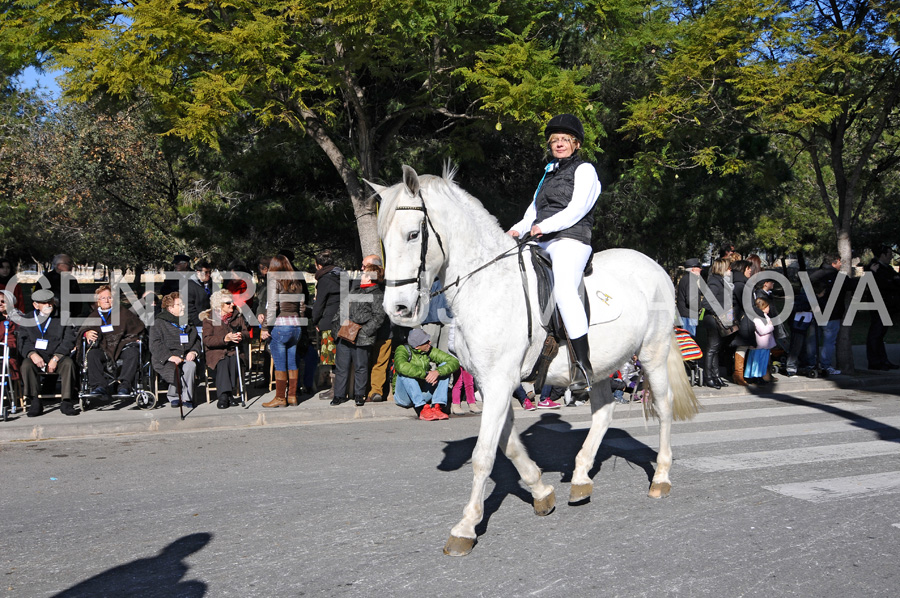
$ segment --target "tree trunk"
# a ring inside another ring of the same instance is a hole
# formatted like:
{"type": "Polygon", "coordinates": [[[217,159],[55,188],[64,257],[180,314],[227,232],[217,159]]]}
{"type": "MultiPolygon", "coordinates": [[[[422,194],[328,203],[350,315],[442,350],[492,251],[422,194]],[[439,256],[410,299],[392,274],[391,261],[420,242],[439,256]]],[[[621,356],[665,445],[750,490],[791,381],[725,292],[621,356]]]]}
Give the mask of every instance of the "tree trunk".
{"type": "Polygon", "coordinates": [[[380,254],[380,247],[377,232],[375,206],[374,197],[369,195],[363,186],[358,175],[353,169],[341,150],[327,134],[316,115],[310,109],[300,108],[300,112],[304,119],[307,133],[319,146],[323,150],[337,170],[343,181],[348,192],[353,208],[358,230],[362,255],[375,254],[380,254]]]}
{"type": "MultiPolygon", "coordinates": [[[[835,359],[837,368],[846,373],[855,373],[855,366],[853,358],[851,334],[851,326],[842,324],[836,343],[835,359]]],[[[852,254],[849,228],[847,229],[839,229],[837,233],[837,241],[838,251],[842,261],[841,271],[849,276],[852,274],[851,267],[852,254]]],[[[842,290],[840,301],[846,302],[848,295],[847,290],[849,279],[848,277],[842,290]]]]}

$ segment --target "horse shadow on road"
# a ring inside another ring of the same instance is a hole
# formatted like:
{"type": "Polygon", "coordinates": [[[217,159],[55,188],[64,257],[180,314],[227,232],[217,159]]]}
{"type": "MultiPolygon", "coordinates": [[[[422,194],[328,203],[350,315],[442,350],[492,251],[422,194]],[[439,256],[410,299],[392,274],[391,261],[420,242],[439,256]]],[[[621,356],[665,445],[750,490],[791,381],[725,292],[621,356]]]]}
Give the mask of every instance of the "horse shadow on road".
{"type": "Polygon", "coordinates": [[[207,594],[207,584],[197,580],[182,581],[191,567],[184,562],[185,558],[205,547],[213,537],[211,533],[196,533],[179,538],[161,550],[156,556],[138,559],[109,569],[55,595],[54,598],[91,598],[121,596],[151,596],[189,598],[201,598],[207,594]]]}
{"type": "MultiPolygon", "coordinates": [[[[556,482],[571,483],[576,456],[587,436],[588,429],[575,429],[556,412],[542,414],[541,418],[519,433],[529,455],[543,472],[545,482],[553,483],[556,487],[556,482]],[[555,472],[561,475],[558,480],[551,475],[555,472]]],[[[645,471],[649,484],[654,474],[653,464],[657,454],[655,450],[620,429],[610,428],[605,435],[589,473],[591,480],[595,477],[603,464],[611,459],[622,458],[630,466],[637,466],[645,471]],[[607,442],[613,440],[627,439],[630,447],[637,443],[640,447],[623,450],[607,442]]],[[[483,520],[476,528],[476,533],[479,537],[486,532],[490,518],[500,507],[506,497],[512,495],[528,505],[532,504],[532,495],[522,484],[518,473],[511,461],[499,449],[490,478],[495,483],[491,493],[485,500],[483,520]]],[[[457,471],[470,462],[478,437],[470,437],[457,441],[447,441],[443,450],[444,456],[437,469],[441,471],[457,471]]],[[[557,500],[565,499],[557,486],[557,500]]]]}

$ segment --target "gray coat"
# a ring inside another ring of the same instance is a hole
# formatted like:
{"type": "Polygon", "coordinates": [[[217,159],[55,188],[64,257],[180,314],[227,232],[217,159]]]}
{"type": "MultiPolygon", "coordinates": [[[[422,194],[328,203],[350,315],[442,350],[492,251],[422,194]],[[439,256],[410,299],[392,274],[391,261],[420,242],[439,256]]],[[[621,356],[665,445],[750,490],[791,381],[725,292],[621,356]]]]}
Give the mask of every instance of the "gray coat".
{"type": "Polygon", "coordinates": [[[379,284],[364,288],[356,287],[346,294],[337,313],[332,322],[332,333],[337,341],[337,332],[341,325],[341,313],[349,313],[349,319],[363,326],[357,335],[356,346],[372,346],[375,342],[377,332],[386,318],[386,314],[383,307],[384,292],[379,284]],[[360,294],[371,295],[371,300],[364,299],[360,301],[360,294]]]}

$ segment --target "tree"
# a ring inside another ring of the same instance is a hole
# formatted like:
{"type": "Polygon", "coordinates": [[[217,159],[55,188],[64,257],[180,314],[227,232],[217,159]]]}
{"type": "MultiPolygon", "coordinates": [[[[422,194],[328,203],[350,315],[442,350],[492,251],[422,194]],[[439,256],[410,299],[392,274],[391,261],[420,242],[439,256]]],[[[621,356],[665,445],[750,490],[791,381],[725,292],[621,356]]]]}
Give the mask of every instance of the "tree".
{"type": "Polygon", "coordinates": [[[483,0],[447,2],[440,0],[272,0],[265,2],[242,0],[202,2],[82,0],[18,0],[5,19],[14,42],[29,38],[44,58],[68,71],[67,94],[82,101],[101,96],[129,101],[144,94],[169,122],[165,134],[218,148],[222,131],[245,115],[265,127],[280,122],[313,140],[335,168],[352,203],[363,252],[376,251],[374,200],[365,190],[361,178],[378,179],[388,149],[401,130],[416,122],[429,121],[429,135],[483,117],[542,123],[557,106],[578,101],[578,75],[556,64],[552,40],[531,33],[536,21],[554,22],[554,2],[483,0]],[[485,91],[486,78],[517,79],[498,99],[498,87],[485,91]],[[491,71],[514,61],[514,77],[491,71]]]}
{"type": "MultiPolygon", "coordinates": [[[[683,130],[721,131],[736,127],[761,136],[774,136],[789,163],[801,154],[809,161],[820,205],[829,218],[845,269],[850,267],[852,231],[886,175],[900,163],[900,138],[895,134],[900,116],[900,36],[900,3],[893,1],[802,2],[780,1],[722,0],[715,2],[676,2],[683,16],[676,39],[666,50],[660,64],[661,90],[633,104],[627,127],[643,139],[656,140],[683,134],[683,130]]],[[[698,134],[697,141],[676,155],[655,154],[652,158],[660,165],[691,164],[711,172],[741,171],[746,163],[726,146],[703,142],[704,136],[698,134]]],[[[837,352],[840,369],[851,369],[849,342],[844,342],[837,352]]]]}

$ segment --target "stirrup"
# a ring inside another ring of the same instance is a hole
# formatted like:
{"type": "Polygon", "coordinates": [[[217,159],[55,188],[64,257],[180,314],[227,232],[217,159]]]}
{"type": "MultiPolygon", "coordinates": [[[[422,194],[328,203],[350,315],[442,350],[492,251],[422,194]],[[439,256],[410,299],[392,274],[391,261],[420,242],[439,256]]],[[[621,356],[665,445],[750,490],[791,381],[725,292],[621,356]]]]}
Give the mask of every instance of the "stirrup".
{"type": "Polygon", "coordinates": [[[576,361],[573,365],[576,367],[576,374],[579,369],[584,381],[583,383],[574,375],[572,381],[568,387],[573,393],[578,392],[590,392],[592,387],[591,378],[586,369],[581,364],[576,361]]]}

